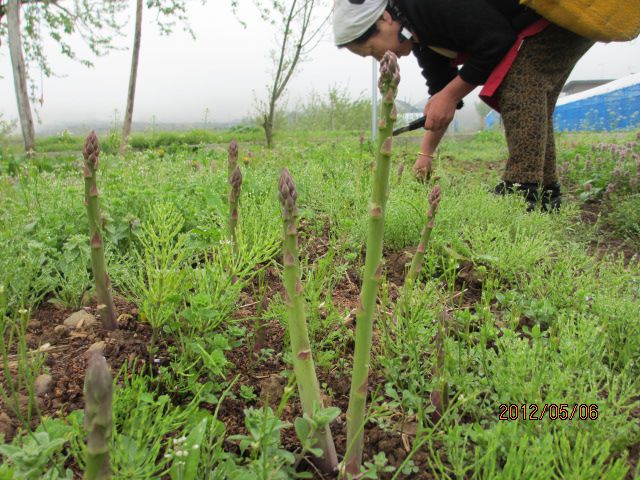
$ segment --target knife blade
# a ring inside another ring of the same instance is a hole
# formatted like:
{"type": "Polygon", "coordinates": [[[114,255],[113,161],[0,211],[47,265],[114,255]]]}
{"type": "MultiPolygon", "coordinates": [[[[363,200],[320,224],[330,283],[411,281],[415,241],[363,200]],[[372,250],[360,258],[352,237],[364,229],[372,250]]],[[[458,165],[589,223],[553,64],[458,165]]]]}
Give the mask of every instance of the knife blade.
{"type": "Polygon", "coordinates": [[[395,136],[406,132],[415,130],[424,126],[426,120],[426,116],[423,116],[415,120],[414,120],[407,125],[393,130],[392,135],[395,136]]]}

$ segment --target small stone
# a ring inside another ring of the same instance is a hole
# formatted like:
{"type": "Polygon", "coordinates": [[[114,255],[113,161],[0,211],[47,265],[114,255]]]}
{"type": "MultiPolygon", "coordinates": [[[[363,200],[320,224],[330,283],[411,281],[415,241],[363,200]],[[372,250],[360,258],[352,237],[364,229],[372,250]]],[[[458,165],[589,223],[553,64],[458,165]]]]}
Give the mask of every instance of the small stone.
{"type": "Polygon", "coordinates": [[[58,337],[62,338],[68,334],[68,327],[64,325],[57,325],[54,329],[54,334],[58,337]]]}
{"type": "Polygon", "coordinates": [[[42,396],[50,392],[53,386],[53,379],[51,375],[47,374],[40,374],[36,379],[34,383],[34,389],[37,396],[42,396]]]}
{"type": "Polygon", "coordinates": [[[41,322],[35,319],[31,319],[28,323],[27,325],[28,329],[33,330],[37,329],[41,326],[41,322]]]}
{"type": "Polygon", "coordinates": [[[106,345],[105,341],[100,341],[93,343],[88,349],[86,353],[85,354],[90,355],[94,353],[97,353],[101,355],[104,355],[104,350],[105,352],[106,345]]]}
{"type": "Polygon", "coordinates": [[[74,313],[64,320],[64,325],[72,328],[79,329],[89,327],[98,323],[95,316],[89,313],[84,310],[80,310],[74,313]]]}

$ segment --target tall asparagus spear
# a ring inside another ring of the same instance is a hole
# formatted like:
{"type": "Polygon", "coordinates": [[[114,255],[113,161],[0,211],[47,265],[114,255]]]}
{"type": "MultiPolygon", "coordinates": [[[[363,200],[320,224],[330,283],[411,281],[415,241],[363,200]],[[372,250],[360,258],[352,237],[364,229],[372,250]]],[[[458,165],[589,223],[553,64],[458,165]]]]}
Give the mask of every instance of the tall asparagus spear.
{"type": "Polygon", "coordinates": [[[429,209],[427,213],[427,221],[421,233],[421,239],[411,263],[409,271],[407,275],[407,282],[411,283],[415,281],[421,269],[427,245],[434,225],[434,221],[438,206],[441,199],[441,189],[439,185],[435,185],[429,196],[429,209]]]}
{"type": "Polygon", "coordinates": [[[83,151],[84,163],[83,171],[85,182],[85,202],[89,223],[92,268],[96,289],[98,308],[104,328],[111,330],[117,328],[117,315],[110,289],[111,282],[107,272],[101,228],[101,216],[99,206],[99,193],[96,181],[96,174],[99,164],[99,156],[100,150],[97,136],[93,130],[86,139],[83,151]]]}
{"type": "Polygon", "coordinates": [[[400,77],[396,55],[387,50],[380,63],[380,75],[378,85],[383,99],[382,106],[382,117],[379,123],[379,134],[370,210],[364,274],[359,308],[356,317],[356,331],[352,378],[347,418],[347,450],[342,469],[342,476],[346,474],[358,475],[362,460],[365,411],[368,388],[368,380],[373,324],[377,293],[381,278],[384,223],[384,215],[388,194],[389,175],[393,125],[397,117],[394,101],[400,77]]]}
{"type": "MultiPolygon", "coordinates": [[[[309,340],[304,308],[303,290],[301,282],[297,242],[297,221],[298,213],[296,205],[297,193],[295,185],[287,169],[284,169],[279,180],[279,196],[283,212],[283,250],[284,282],[287,295],[287,303],[289,331],[293,355],[294,372],[297,380],[298,388],[304,413],[312,418],[315,408],[323,406],[309,340]]],[[[327,473],[337,471],[338,462],[333,439],[328,426],[316,432],[316,447],[323,450],[323,458],[317,460],[317,466],[327,473]]]]}
{"type": "Polygon", "coordinates": [[[109,445],[112,429],[112,407],[113,379],[105,358],[101,354],[95,353],[90,357],[85,377],[84,391],[85,401],[85,410],[84,419],[85,427],[88,432],[87,443],[87,460],[84,480],[105,480],[111,478],[111,470],[109,460],[109,445]]]}
{"type": "Polygon", "coordinates": [[[230,186],[229,199],[229,230],[235,254],[239,253],[238,252],[236,229],[238,221],[238,207],[242,182],[242,174],[239,167],[237,164],[229,179],[230,186]]]}

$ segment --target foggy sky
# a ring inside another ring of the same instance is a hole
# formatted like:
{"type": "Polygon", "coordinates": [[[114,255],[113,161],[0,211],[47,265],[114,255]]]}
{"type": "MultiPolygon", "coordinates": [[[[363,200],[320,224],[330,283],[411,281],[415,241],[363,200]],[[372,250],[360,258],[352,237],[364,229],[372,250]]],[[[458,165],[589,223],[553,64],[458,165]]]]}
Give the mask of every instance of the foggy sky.
{"type": "MultiPolygon", "coordinates": [[[[264,98],[271,67],[270,52],[275,46],[273,30],[262,22],[249,2],[244,2],[239,15],[248,24],[245,30],[231,11],[228,1],[214,0],[204,6],[194,1],[190,11],[191,25],[197,36],[196,41],[178,28],[171,36],[161,37],[149,11],[143,21],[142,41],[133,121],[180,122],[201,122],[208,107],[208,122],[236,120],[255,112],[255,97],[264,98]]],[[[51,63],[59,78],[42,78],[37,68],[28,73],[43,87],[44,103],[39,109],[43,125],[62,122],[114,121],[116,114],[121,123],[126,102],[135,7],[132,0],[130,10],[132,19],[126,29],[128,35],[117,39],[115,43],[124,49],[95,60],[95,68],[88,69],[59,55],[55,44],[47,45],[51,63]]],[[[372,61],[333,47],[331,31],[328,27],[324,38],[290,83],[287,96],[288,106],[294,106],[313,90],[323,94],[332,86],[344,87],[355,97],[361,94],[370,95],[372,61]]],[[[616,78],[640,71],[640,39],[625,43],[596,44],[577,65],[570,79],[591,79],[616,78]]],[[[7,44],[3,42],[0,52],[0,112],[5,120],[18,117],[7,44]]],[[[402,79],[398,98],[415,102],[428,96],[414,56],[400,59],[402,79]]],[[[72,42],[83,53],[82,43],[72,42]]]]}

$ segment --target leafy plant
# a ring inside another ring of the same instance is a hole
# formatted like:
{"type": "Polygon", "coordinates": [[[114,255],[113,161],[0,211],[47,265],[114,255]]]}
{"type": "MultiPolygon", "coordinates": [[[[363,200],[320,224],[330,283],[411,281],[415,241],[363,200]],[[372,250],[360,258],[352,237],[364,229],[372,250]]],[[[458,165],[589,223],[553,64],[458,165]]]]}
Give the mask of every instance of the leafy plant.
{"type": "Polygon", "coordinates": [[[294,469],[296,458],[292,453],[282,448],[280,438],[280,431],[290,425],[276,417],[270,406],[259,409],[250,408],[244,410],[247,435],[235,435],[228,438],[232,441],[237,441],[241,452],[247,455],[248,459],[240,464],[248,472],[252,472],[257,479],[278,479],[287,480],[291,478],[304,478],[305,475],[297,474],[294,469]]]}
{"type": "Polygon", "coordinates": [[[69,469],[63,470],[61,458],[63,448],[67,440],[66,436],[71,429],[55,420],[50,420],[38,427],[35,432],[16,437],[11,444],[0,444],[0,453],[4,458],[3,464],[0,468],[0,479],[5,480],[73,480],[73,472],[69,469]]]}

